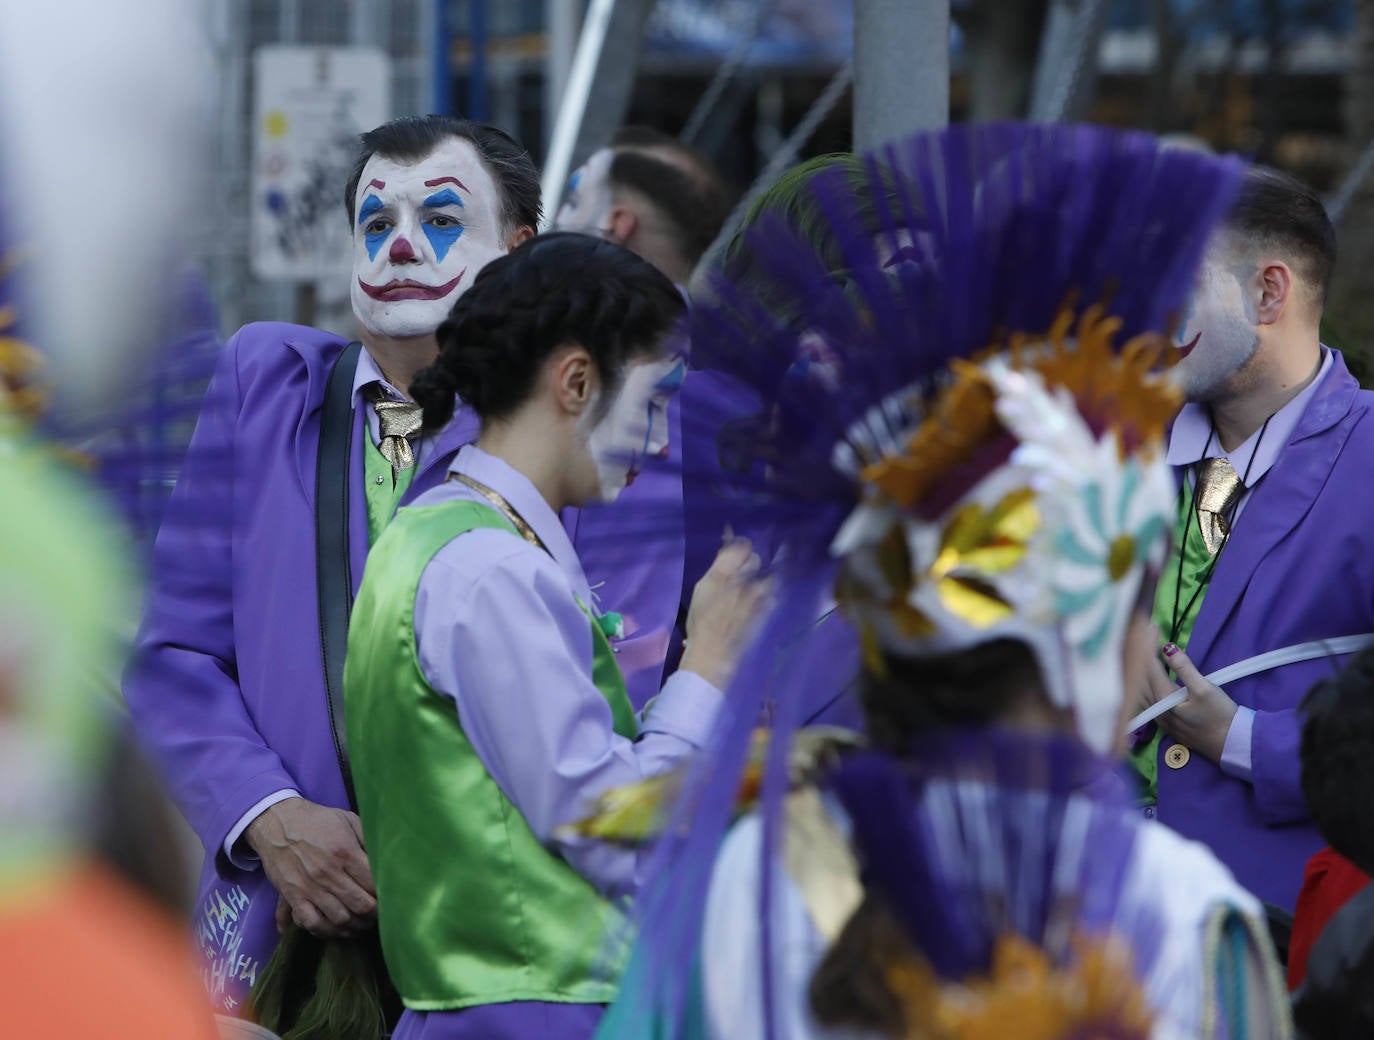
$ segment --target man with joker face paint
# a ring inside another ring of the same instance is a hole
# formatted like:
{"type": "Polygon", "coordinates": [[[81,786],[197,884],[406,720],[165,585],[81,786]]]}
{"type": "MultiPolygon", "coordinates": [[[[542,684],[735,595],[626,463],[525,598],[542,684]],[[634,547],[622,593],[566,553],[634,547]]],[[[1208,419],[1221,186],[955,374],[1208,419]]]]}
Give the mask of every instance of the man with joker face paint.
{"type": "Polygon", "coordinates": [[[1292,911],[1306,862],[1323,844],[1312,823],[1299,777],[1300,702],[1315,682],[1330,675],[1353,645],[1328,641],[1374,632],[1374,546],[1367,518],[1372,507],[1368,462],[1374,451],[1373,397],[1359,387],[1339,352],[1321,344],[1319,330],[1326,286],[1336,255],[1335,233],[1316,195],[1289,176],[1257,167],[1248,174],[1238,202],[1211,241],[1177,337],[1182,359],[1173,370],[1188,400],[1169,433],[1168,459],[1179,479],[1173,549],[1160,577],[1152,614],[1164,649],[1137,707],[1144,708],[1185,686],[1188,698],[1136,735],[1135,763],[1145,780],[1146,810],[1185,836],[1207,844],[1245,886],[1267,903],[1292,911]],[[1206,677],[1224,668],[1239,672],[1217,684],[1206,677]],[[1289,657],[1258,662],[1259,655],[1292,649],[1289,657]]]}
{"type": "Polygon", "coordinates": [[[463,119],[428,116],[396,119],[364,135],[344,199],[353,233],[352,299],[361,346],[319,330],[277,323],[247,325],[226,343],[156,548],[152,586],[125,691],[134,722],[206,849],[195,920],[204,976],[218,1011],[237,1015],[287,925],[327,938],[374,935],[376,894],[352,798],[334,665],[341,671],[340,635],[369,550],[400,504],[445,481],[450,461],[479,432],[476,417],[461,405],[445,428],[423,436],[407,391],[413,376],[437,355],[435,330],[484,265],[532,235],[541,213],[537,171],[523,147],[495,127],[463,119]],[[177,516],[218,510],[220,525],[177,523],[177,516]],[[339,422],[325,435],[327,412],[339,422]]]}

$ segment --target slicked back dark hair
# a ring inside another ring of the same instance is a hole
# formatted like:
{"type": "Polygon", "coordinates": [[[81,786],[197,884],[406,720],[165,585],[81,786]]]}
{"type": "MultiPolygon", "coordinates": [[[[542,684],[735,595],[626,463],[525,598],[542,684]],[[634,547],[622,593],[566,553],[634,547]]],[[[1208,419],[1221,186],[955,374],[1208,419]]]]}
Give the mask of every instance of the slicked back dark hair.
{"type": "Polygon", "coordinates": [[[508,237],[522,227],[537,229],[542,210],[539,174],[529,154],[517,141],[495,126],[459,117],[432,114],[423,116],[407,116],[394,119],[360,136],[358,153],[344,193],[344,200],[350,225],[354,218],[357,188],[368,161],[375,155],[403,162],[417,162],[427,157],[447,139],[456,138],[471,142],[502,194],[499,208],[503,234],[508,237]]]}
{"type": "Polygon", "coordinates": [[[1339,674],[1316,684],[1306,696],[1299,711],[1303,720],[1300,748],[1302,789],[1317,829],[1334,850],[1367,873],[1374,874],[1374,648],[1359,652],[1339,674]]]}
{"type": "Polygon", "coordinates": [[[1256,248],[1277,250],[1311,292],[1319,308],[1323,304],[1337,256],[1337,240],[1334,228],[1319,198],[1313,190],[1296,177],[1268,167],[1257,166],[1248,170],[1237,201],[1223,226],[1233,236],[1256,248]]]}
{"type": "Polygon", "coordinates": [[[606,239],[572,232],[554,232],[534,237],[485,266],[436,332],[440,352],[436,361],[416,375],[410,388],[414,400],[423,407],[425,429],[440,429],[452,418],[456,395],[485,422],[512,414],[531,396],[544,363],[564,345],[583,346],[596,364],[602,383],[601,407],[608,408],[627,364],[637,357],[656,353],[686,310],[682,295],[663,273],[635,253],[606,239]]]}
{"type": "Polygon", "coordinates": [[[688,266],[694,266],[718,234],[732,205],[732,194],[709,159],[701,152],[664,133],[646,127],[630,126],[621,130],[611,142],[612,158],[608,174],[612,187],[636,192],[648,200],[667,222],[676,245],[688,266]]]}

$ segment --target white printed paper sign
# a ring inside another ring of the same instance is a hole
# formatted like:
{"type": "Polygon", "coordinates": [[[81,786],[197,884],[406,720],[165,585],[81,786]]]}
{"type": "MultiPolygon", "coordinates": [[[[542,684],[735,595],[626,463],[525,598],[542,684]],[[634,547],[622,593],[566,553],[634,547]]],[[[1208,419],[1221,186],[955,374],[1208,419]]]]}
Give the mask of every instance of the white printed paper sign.
{"type": "Polygon", "coordinates": [[[376,48],[264,46],[254,52],[254,108],[251,192],[251,257],[253,273],[264,279],[311,281],[347,276],[351,260],[350,227],[344,211],[343,192],[356,154],[357,135],[384,122],[390,115],[390,59],[376,48]]]}

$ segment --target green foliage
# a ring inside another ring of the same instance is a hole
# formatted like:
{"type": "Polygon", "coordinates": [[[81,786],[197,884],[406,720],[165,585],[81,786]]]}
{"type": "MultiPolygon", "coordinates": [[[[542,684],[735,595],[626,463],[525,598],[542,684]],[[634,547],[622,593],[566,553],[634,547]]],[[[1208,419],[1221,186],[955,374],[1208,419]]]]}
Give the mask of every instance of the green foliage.
{"type": "Polygon", "coordinates": [[[283,1040],[379,1040],[388,1034],[382,994],[389,988],[375,931],[364,937],[344,939],[321,939],[292,924],[286,931],[252,991],[250,1014],[259,1024],[279,1034],[283,1040]]]}

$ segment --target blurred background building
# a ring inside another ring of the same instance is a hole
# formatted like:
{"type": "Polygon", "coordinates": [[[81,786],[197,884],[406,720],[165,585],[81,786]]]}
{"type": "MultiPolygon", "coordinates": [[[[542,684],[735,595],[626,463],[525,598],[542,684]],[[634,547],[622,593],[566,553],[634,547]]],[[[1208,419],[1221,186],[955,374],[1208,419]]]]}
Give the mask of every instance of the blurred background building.
{"type": "MultiPolygon", "coordinates": [[[[1030,112],[1037,68],[1063,64],[1049,22],[1056,7],[1088,17],[1093,69],[1065,115],[1191,137],[1214,148],[1239,151],[1292,170],[1335,192],[1369,138],[1357,90],[1372,90],[1362,77],[1362,0],[952,0],[948,82],[951,119],[1023,118],[1030,112]]],[[[445,110],[493,121],[520,138],[543,163],[587,8],[587,0],[210,0],[220,99],[218,219],[206,227],[201,249],[225,329],[261,318],[301,318],[348,331],[342,280],[325,271],[318,278],[263,277],[252,260],[255,199],[254,164],[275,161],[262,153],[254,58],[263,47],[370,47],[385,57],[385,114],[445,110]]],[[[855,0],[619,0],[613,7],[643,11],[624,23],[645,26],[636,39],[608,36],[602,67],[630,70],[609,109],[622,105],[625,119],[682,135],[711,155],[738,186],[749,185],[809,112],[815,126],[800,145],[800,157],[851,147],[853,133],[850,88],[842,83],[819,112],[814,107],[854,52],[855,0]]],[[[587,119],[608,103],[594,84],[587,119]]],[[[917,81],[933,71],[914,67],[896,72],[917,81]]],[[[908,11],[930,6],[913,0],[908,11]]]]}

